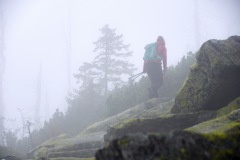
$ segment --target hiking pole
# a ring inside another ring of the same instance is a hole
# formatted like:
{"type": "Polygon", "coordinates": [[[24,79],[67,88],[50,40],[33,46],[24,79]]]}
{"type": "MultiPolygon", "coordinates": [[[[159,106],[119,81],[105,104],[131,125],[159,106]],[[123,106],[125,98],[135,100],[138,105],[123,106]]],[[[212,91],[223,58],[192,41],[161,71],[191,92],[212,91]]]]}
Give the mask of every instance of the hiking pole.
{"type": "Polygon", "coordinates": [[[140,75],[144,73],[142,72],[140,73],[139,73],[128,78],[129,80],[133,80],[140,76],[140,75]]]}
{"type": "Polygon", "coordinates": [[[139,73],[128,78],[128,81],[129,85],[133,85],[135,79],[144,73],[142,72],[140,73],[139,73]]]}

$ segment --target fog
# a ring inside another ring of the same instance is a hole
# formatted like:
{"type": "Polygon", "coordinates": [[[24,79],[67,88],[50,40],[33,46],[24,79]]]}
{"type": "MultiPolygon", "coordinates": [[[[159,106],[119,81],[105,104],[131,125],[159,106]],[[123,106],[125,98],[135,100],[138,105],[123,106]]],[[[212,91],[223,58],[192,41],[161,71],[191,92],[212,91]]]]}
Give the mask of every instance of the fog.
{"type": "Polygon", "coordinates": [[[93,0],[3,0],[0,2],[3,26],[0,28],[4,35],[0,37],[4,44],[2,52],[4,56],[4,72],[2,75],[2,83],[3,87],[2,92],[4,105],[0,106],[1,110],[0,116],[5,117],[5,123],[8,127],[13,121],[14,125],[19,125],[22,119],[21,114],[25,119],[34,120],[35,111],[36,105],[40,105],[39,117],[35,121],[42,122],[49,119],[57,108],[64,112],[67,108],[66,98],[68,94],[78,87],[73,76],[83,62],[91,62],[95,55],[93,42],[97,41],[100,35],[99,29],[108,24],[110,28],[115,28],[117,34],[123,34],[124,43],[130,44],[130,48],[133,52],[132,62],[138,69],[136,73],[142,71],[144,46],[148,43],[155,42],[158,35],[162,35],[165,39],[168,52],[168,66],[175,65],[189,51],[196,52],[204,41],[211,39],[225,39],[232,35],[240,35],[240,0],[199,0],[196,7],[193,0],[182,0],[180,1],[172,0],[93,0]],[[69,60],[67,55],[71,55],[69,60]]]}

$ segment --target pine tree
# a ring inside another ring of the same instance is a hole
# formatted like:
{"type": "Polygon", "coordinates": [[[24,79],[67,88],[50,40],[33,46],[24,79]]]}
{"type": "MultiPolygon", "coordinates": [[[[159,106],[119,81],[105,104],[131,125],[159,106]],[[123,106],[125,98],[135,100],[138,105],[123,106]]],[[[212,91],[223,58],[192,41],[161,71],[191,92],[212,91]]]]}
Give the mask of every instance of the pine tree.
{"type": "Polygon", "coordinates": [[[98,90],[96,89],[100,87],[99,86],[97,81],[98,74],[95,68],[97,67],[94,64],[85,62],[84,64],[83,62],[83,65],[79,67],[79,73],[74,75],[74,76],[77,80],[78,83],[81,83],[80,88],[79,90],[82,91],[88,90],[89,88],[93,88],[90,90],[98,90]]]}
{"type": "Polygon", "coordinates": [[[100,29],[102,36],[95,42],[94,43],[96,47],[95,46],[94,52],[96,52],[99,54],[94,58],[94,63],[97,67],[98,72],[100,73],[99,77],[99,81],[103,86],[104,90],[103,88],[104,95],[107,95],[107,93],[112,86],[118,86],[122,84],[123,80],[122,76],[125,75],[132,75],[133,71],[135,70],[134,65],[129,63],[127,59],[128,58],[132,56],[132,52],[128,49],[130,45],[127,45],[123,44],[122,35],[118,35],[115,33],[115,29],[111,29],[108,25],[105,25],[104,27],[100,29]]]}

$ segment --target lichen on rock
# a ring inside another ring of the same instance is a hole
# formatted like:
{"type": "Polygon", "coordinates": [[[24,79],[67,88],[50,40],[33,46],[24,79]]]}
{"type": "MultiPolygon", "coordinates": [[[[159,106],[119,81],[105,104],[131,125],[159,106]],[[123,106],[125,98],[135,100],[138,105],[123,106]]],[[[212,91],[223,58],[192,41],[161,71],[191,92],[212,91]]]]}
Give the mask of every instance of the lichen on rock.
{"type": "Polygon", "coordinates": [[[197,64],[192,67],[187,80],[185,84],[178,94],[175,99],[175,104],[172,109],[172,113],[182,113],[193,112],[201,110],[215,110],[225,106],[227,103],[240,95],[240,36],[233,36],[225,40],[210,40],[204,43],[198,52],[197,59],[197,64]]]}
{"type": "Polygon", "coordinates": [[[182,88],[175,99],[175,103],[170,112],[165,112],[156,117],[142,118],[124,121],[110,128],[105,136],[105,141],[109,144],[96,153],[96,160],[102,160],[106,159],[111,160],[119,159],[120,160],[135,160],[133,159],[143,160],[147,159],[149,160],[162,159],[169,160],[189,159],[203,160],[201,159],[211,160],[240,159],[240,92],[240,36],[234,36],[224,40],[210,40],[203,44],[198,53],[197,59],[197,63],[191,67],[191,71],[186,80],[182,88]]]}
{"type": "Polygon", "coordinates": [[[136,160],[153,160],[157,159],[162,160],[178,160],[180,159],[189,160],[193,159],[198,160],[206,159],[204,160],[211,160],[240,159],[240,145],[238,142],[240,138],[240,132],[235,132],[228,135],[212,134],[207,134],[207,135],[184,131],[176,131],[166,134],[141,134],[127,135],[121,138],[111,141],[109,145],[106,147],[97,151],[96,156],[95,156],[97,160],[136,160]]]}

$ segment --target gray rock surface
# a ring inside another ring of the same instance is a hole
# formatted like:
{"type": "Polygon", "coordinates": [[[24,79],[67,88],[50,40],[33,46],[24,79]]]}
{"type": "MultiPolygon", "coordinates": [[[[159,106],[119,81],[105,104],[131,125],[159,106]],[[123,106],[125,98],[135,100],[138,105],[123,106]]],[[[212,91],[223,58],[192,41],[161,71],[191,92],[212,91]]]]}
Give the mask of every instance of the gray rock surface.
{"type": "Polygon", "coordinates": [[[230,101],[234,99],[240,95],[240,36],[233,36],[225,40],[210,40],[204,43],[198,52],[197,60],[197,64],[192,67],[189,75],[187,80],[185,84],[175,99],[175,104],[171,111],[174,113],[187,113],[202,110],[211,110],[218,109],[222,107],[227,105],[230,101]]]}

